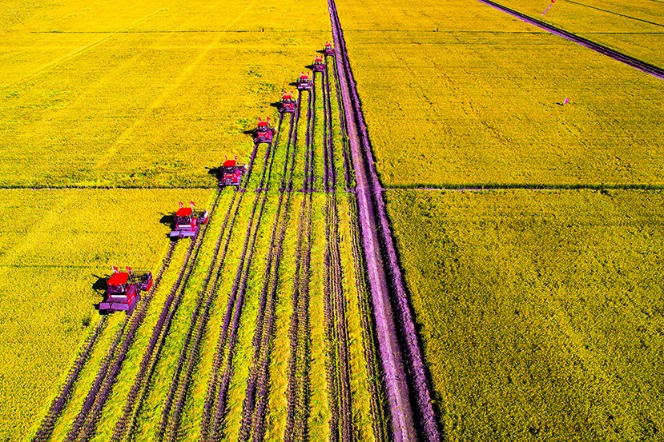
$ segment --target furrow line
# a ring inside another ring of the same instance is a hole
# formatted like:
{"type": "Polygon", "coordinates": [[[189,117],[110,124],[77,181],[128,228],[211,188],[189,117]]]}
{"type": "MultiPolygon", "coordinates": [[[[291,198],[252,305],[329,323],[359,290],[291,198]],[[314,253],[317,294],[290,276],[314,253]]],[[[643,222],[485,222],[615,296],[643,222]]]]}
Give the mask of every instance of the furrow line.
{"type": "Polygon", "coordinates": [[[61,389],[59,395],[54,399],[48,412],[42,421],[36,435],[33,439],[33,442],[44,442],[49,440],[57,421],[71,396],[73,388],[77,380],[79,375],[89,358],[100,334],[107,325],[108,315],[104,315],[97,324],[93,332],[87,340],[84,349],[79,355],[69,373],[67,380],[61,389]]]}
{"type": "MultiPolygon", "coordinates": [[[[248,224],[240,260],[224,317],[214,362],[203,412],[203,420],[201,430],[201,440],[219,440],[221,432],[222,422],[225,415],[226,397],[228,386],[232,372],[232,360],[237,339],[237,331],[243,307],[250,267],[253,258],[254,246],[268,193],[257,193],[254,200],[248,224]],[[220,380],[219,373],[222,365],[225,360],[228,362],[220,380]],[[215,410],[214,420],[211,413],[213,409],[215,410]],[[233,316],[233,324],[231,325],[231,316],[233,316]]],[[[268,187],[273,163],[272,145],[277,148],[281,131],[278,131],[273,143],[268,145],[266,153],[263,174],[259,188],[268,187]],[[266,169],[268,180],[267,184],[263,182],[266,169]]]]}
{"type": "MultiPolygon", "coordinates": [[[[178,277],[165,302],[158,321],[154,328],[149,344],[144,354],[136,381],[142,383],[144,378],[149,383],[165,340],[168,334],[173,316],[177,310],[183,297],[186,286],[194,267],[209,224],[209,222],[203,225],[195,239],[191,241],[185,259],[185,263],[178,275],[178,277]],[[152,357],[156,350],[156,356],[152,357]]],[[[94,435],[97,423],[101,416],[105,404],[112,391],[113,386],[128,352],[140,323],[136,322],[131,328],[119,354],[116,358],[110,373],[99,398],[92,410],[84,429],[81,439],[86,442],[94,435]]],[[[213,216],[220,196],[218,192],[210,209],[210,219],[213,216]]],[[[146,310],[142,310],[143,316],[146,310]]]]}
{"type": "MultiPolygon", "coordinates": [[[[239,188],[240,196],[234,209],[229,228],[227,229],[231,207],[230,206],[224,220],[219,238],[213,254],[214,258],[208,270],[203,289],[200,294],[198,300],[178,363],[176,370],[162,414],[162,419],[157,434],[157,439],[162,440],[165,435],[168,440],[173,440],[177,437],[182,411],[184,407],[193,371],[198,360],[198,352],[209,317],[209,311],[217,291],[217,287],[227,252],[231,239],[237,213],[242,201],[243,196],[250,179],[256,152],[252,152],[251,161],[247,175],[243,181],[244,185],[239,188]],[[213,271],[215,260],[217,261],[215,276],[210,289],[208,291],[208,284],[213,271]],[[224,231],[228,232],[225,236],[225,244],[219,256],[219,249],[224,231]],[[205,304],[200,321],[196,321],[205,298],[205,304]],[[195,329],[196,333],[194,342],[190,350],[189,343],[195,329]],[[171,408],[177,394],[177,401],[171,417],[171,408]],[[182,375],[182,368],[186,365],[186,372],[182,375]]],[[[261,177],[257,191],[261,191],[265,178],[266,162],[262,168],[261,177]]],[[[277,126],[280,132],[283,119],[281,115],[277,126]]],[[[269,148],[266,154],[266,161],[269,155],[269,148]]],[[[259,145],[254,144],[254,151],[259,145]]]]}
{"type": "MultiPolygon", "coordinates": [[[[277,280],[285,229],[283,225],[287,220],[287,214],[284,210],[284,193],[280,193],[275,219],[271,234],[270,247],[263,277],[263,284],[259,300],[259,308],[254,335],[252,342],[254,350],[252,360],[242,412],[241,427],[239,431],[238,440],[245,441],[249,439],[253,429],[252,424],[256,409],[256,389],[263,386],[258,384],[260,369],[262,365],[263,355],[267,355],[267,349],[270,343],[274,319],[274,299],[275,291],[271,290],[273,282],[277,280]]],[[[286,158],[280,186],[284,187],[289,164],[288,157],[293,134],[293,126],[297,124],[295,120],[295,115],[291,115],[288,140],[286,146],[286,158]]],[[[289,193],[286,199],[290,199],[289,193]]]]}
{"type": "Polygon", "coordinates": [[[440,440],[442,436],[434,410],[423,358],[418,339],[395,248],[368,135],[341,28],[334,0],[329,0],[329,6],[335,46],[339,56],[336,60],[342,82],[341,88],[346,111],[349,115],[349,138],[354,168],[356,173],[358,204],[363,243],[367,259],[368,273],[371,288],[378,335],[393,426],[393,437],[397,440],[411,440],[418,438],[429,440],[440,440]],[[412,396],[414,408],[409,403],[412,396]],[[392,310],[396,310],[396,319],[392,310]]]}
{"type": "Polygon", "coordinates": [[[109,373],[110,365],[114,358],[120,344],[124,337],[126,341],[125,331],[127,324],[131,323],[130,329],[140,324],[151,301],[153,296],[160,284],[164,272],[168,268],[175,248],[175,244],[171,243],[155,278],[152,288],[145,297],[144,302],[140,304],[136,312],[131,317],[127,317],[118,331],[98,371],[94,381],[87,395],[81,410],[77,415],[74,421],[72,428],[67,436],[67,440],[76,440],[90,411],[98,398],[98,394],[101,387],[109,373]]]}

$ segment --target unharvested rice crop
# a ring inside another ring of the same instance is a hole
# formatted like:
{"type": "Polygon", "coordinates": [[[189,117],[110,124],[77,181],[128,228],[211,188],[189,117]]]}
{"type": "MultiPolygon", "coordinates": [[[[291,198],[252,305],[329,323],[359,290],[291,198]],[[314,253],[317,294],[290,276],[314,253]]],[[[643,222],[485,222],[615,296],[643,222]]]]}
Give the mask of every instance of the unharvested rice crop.
{"type": "Polygon", "coordinates": [[[32,425],[42,417],[63,381],[84,339],[90,334],[100,317],[94,306],[103,300],[103,286],[98,279],[109,276],[112,265],[150,270],[157,267],[167,247],[168,226],[159,222],[164,215],[170,213],[179,201],[192,199],[202,205],[207,203],[210,190],[0,190],[0,267],[4,276],[0,281],[0,337],[3,362],[0,366],[0,440],[22,438],[32,425]]]}
{"type": "Polygon", "coordinates": [[[664,146],[662,142],[663,109],[660,103],[664,88],[662,81],[587,49],[526,24],[479,2],[455,1],[451,2],[371,0],[360,4],[339,0],[339,10],[382,182],[387,186],[435,186],[497,184],[600,184],[664,183],[664,146]]]}
{"type": "Polygon", "coordinates": [[[11,4],[0,19],[14,23],[0,38],[0,142],[4,161],[0,165],[0,187],[84,186],[171,187],[211,186],[207,169],[218,166],[223,157],[238,154],[246,159],[250,148],[245,131],[254,127],[256,117],[275,116],[271,104],[295,77],[329,35],[329,24],[323,3],[311,7],[293,3],[248,2],[225,3],[197,1],[184,4],[160,1],[142,2],[140,6],[126,0],[109,5],[68,2],[43,9],[11,4]],[[14,10],[22,11],[26,15],[9,16],[14,10]]]}
{"type": "Polygon", "coordinates": [[[664,349],[664,308],[661,275],[664,270],[664,231],[663,194],[659,192],[614,191],[532,191],[526,190],[477,192],[388,190],[388,202],[434,385],[445,431],[450,440],[524,440],[535,436],[544,440],[656,440],[664,427],[662,353],[664,349]]]}
{"type": "Polygon", "coordinates": [[[497,3],[526,14],[606,46],[660,67],[664,66],[664,23],[661,4],[646,0],[630,0],[623,3],[610,0],[566,0],[556,1],[554,5],[550,0],[540,0],[533,2],[517,0],[502,0],[497,3]]]}

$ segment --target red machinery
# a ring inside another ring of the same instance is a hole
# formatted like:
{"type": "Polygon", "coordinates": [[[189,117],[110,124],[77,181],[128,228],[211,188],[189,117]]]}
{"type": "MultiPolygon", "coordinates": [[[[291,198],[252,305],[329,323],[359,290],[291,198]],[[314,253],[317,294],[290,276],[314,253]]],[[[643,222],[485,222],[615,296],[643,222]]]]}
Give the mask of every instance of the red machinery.
{"type": "Polygon", "coordinates": [[[201,225],[206,224],[209,216],[207,210],[199,211],[194,211],[194,203],[190,201],[190,207],[183,207],[183,203],[180,203],[180,209],[175,214],[175,225],[170,234],[170,238],[177,238],[194,237],[198,234],[201,225]]]}
{"type": "Polygon", "coordinates": [[[297,81],[297,86],[298,90],[311,90],[313,85],[313,79],[309,77],[309,74],[302,72],[301,73],[297,81]]]}
{"type": "Polygon", "coordinates": [[[223,164],[221,168],[221,178],[218,183],[219,187],[230,186],[239,186],[241,182],[243,176],[247,171],[247,166],[243,164],[237,164],[237,157],[233,160],[226,160],[223,164]]]}
{"type": "Polygon", "coordinates": [[[322,56],[316,56],[314,61],[313,68],[312,68],[314,72],[324,72],[326,69],[326,65],[324,61],[322,56]]]}
{"type": "Polygon", "coordinates": [[[333,56],[334,54],[334,50],[330,42],[326,42],[324,50],[324,54],[327,56],[333,56]]]}
{"type": "Polygon", "coordinates": [[[280,105],[279,111],[282,113],[294,113],[297,106],[297,102],[293,97],[292,91],[289,93],[283,92],[282,99],[280,105]]]}
{"type": "Polygon", "coordinates": [[[107,281],[106,298],[104,302],[100,303],[99,310],[108,313],[116,311],[125,311],[128,315],[133,312],[140,298],[141,291],[149,291],[153,285],[153,281],[151,272],[134,272],[130,267],[126,267],[127,272],[121,272],[115,267],[113,267],[114,273],[107,281]]]}
{"type": "Polygon", "coordinates": [[[276,133],[276,129],[270,126],[270,119],[268,118],[264,121],[259,118],[257,126],[254,133],[254,138],[256,143],[272,143],[273,138],[276,133]]]}

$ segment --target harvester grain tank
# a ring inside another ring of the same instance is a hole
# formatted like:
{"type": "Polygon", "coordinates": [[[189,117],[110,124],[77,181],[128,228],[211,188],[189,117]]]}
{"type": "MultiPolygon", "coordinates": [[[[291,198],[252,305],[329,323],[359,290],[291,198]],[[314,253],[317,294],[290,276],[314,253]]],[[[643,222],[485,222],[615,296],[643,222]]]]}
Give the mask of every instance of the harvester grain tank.
{"type": "Polygon", "coordinates": [[[297,86],[298,90],[311,90],[313,85],[313,80],[309,75],[308,73],[301,72],[301,73],[297,81],[297,86]]]}
{"type": "Polygon", "coordinates": [[[241,183],[243,175],[247,172],[247,167],[245,164],[241,164],[237,162],[237,156],[234,160],[226,160],[223,164],[221,168],[221,177],[218,183],[219,187],[232,186],[239,186],[241,183]]]}
{"type": "Polygon", "coordinates": [[[127,272],[120,272],[117,267],[113,267],[114,273],[107,281],[106,296],[105,301],[99,304],[99,310],[103,312],[110,313],[116,311],[125,311],[128,315],[133,312],[140,298],[140,293],[149,291],[152,287],[153,281],[151,272],[135,272],[130,267],[126,267],[127,272]]]}
{"type": "Polygon", "coordinates": [[[326,65],[324,61],[322,56],[316,56],[313,65],[313,71],[316,72],[324,72],[326,69],[326,65]]]}
{"type": "Polygon", "coordinates": [[[184,207],[182,203],[180,203],[180,208],[175,214],[174,227],[169,236],[174,239],[193,238],[197,235],[200,229],[200,226],[206,224],[208,221],[209,216],[207,210],[199,211],[194,210],[194,203],[190,201],[190,207],[184,207]]]}
{"type": "Polygon", "coordinates": [[[333,56],[334,54],[334,50],[331,43],[330,42],[326,42],[324,50],[324,54],[327,56],[333,56]]]}
{"type": "Polygon", "coordinates": [[[257,127],[254,132],[254,139],[256,143],[272,143],[273,138],[276,133],[276,129],[270,125],[270,119],[268,118],[264,121],[259,118],[258,121],[257,127]]]}
{"type": "Polygon", "coordinates": [[[297,102],[293,97],[292,91],[288,93],[285,92],[283,93],[279,109],[280,113],[294,113],[297,106],[297,102]]]}

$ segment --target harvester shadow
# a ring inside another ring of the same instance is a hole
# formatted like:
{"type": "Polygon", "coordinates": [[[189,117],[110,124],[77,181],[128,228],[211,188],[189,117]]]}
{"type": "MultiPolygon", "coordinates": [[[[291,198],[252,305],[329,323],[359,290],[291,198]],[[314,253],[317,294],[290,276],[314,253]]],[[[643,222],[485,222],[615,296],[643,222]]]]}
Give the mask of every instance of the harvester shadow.
{"type": "Polygon", "coordinates": [[[281,102],[274,102],[269,104],[271,105],[269,106],[276,108],[280,108],[281,104],[281,102]]]}
{"type": "Polygon", "coordinates": [[[221,168],[219,167],[207,167],[208,171],[208,174],[211,175],[215,176],[216,178],[220,178],[221,170],[221,168]]]}
{"type": "Polygon", "coordinates": [[[309,64],[311,65],[306,65],[305,68],[309,70],[313,70],[314,66],[313,64],[309,64]]]}
{"type": "Polygon", "coordinates": [[[170,237],[170,232],[170,231],[175,222],[175,218],[174,214],[167,214],[161,213],[162,216],[160,220],[160,223],[168,227],[169,229],[169,233],[166,234],[166,237],[172,240],[174,239],[170,237]]]}
{"type": "MultiPolygon", "coordinates": [[[[97,279],[92,286],[93,290],[102,296],[104,296],[107,286],[108,277],[103,277],[93,274],[92,277],[97,279]]],[[[103,299],[98,303],[93,304],[94,309],[98,311],[102,316],[108,313],[99,310],[99,306],[103,300],[103,299]]]]}
{"type": "Polygon", "coordinates": [[[165,214],[161,213],[162,216],[160,220],[160,223],[169,227],[169,228],[173,225],[175,218],[173,214],[165,214]]]}
{"type": "Polygon", "coordinates": [[[255,132],[255,129],[249,129],[251,130],[247,130],[243,131],[243,134],[247,135],[251,135],[253,136],[255,132]]]}

